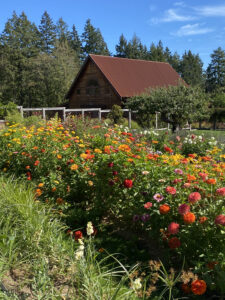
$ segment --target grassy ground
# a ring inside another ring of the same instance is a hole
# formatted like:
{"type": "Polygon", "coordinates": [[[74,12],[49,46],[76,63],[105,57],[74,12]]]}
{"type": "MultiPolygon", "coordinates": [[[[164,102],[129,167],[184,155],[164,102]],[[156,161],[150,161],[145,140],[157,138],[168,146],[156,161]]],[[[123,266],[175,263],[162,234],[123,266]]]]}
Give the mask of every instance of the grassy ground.
{"type": "MultiPolygon", "coordinates": [[[[75,258],[78,245],[71,236],[66,235],[66,229],[56,217],[48,205],[35,201],[32,190],[28,189],[26,185],[14,182],[16,180],[8,180],[0,178],[0,281],[0,299],[8,300],[35,299],[42,299],[46,300],[63,299],[136,299],[132,290],[122,285],[120,281],[115,281],[114,276],[126,274],[126,270],[121,264],[113,265],[107,265],[107,257],[96,259],[101,254],[95,250],[92,240],[85,243],[85,258],[78,261],[75,258]]],[[[122,276],[122,280],[127,277],[122,276]]]]}

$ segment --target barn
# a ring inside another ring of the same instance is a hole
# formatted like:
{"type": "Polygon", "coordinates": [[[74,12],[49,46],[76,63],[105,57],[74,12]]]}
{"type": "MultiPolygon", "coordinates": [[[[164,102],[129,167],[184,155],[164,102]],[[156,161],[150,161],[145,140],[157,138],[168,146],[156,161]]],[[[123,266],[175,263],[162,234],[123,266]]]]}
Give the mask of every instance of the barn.
{"type": "Polygon", "coordinates": [[[177,85],[181,79],[179,75],[169,64],[164,62],[148,61],[143,60],[122,58],[90,54],[86,59],[71,86],[66,96],[69,101],[69,108],[95,108],[110,109],[115,104],[122,106],[127,98],[143,93],[148,88],[153,88],[172,85],[177,85]]]}

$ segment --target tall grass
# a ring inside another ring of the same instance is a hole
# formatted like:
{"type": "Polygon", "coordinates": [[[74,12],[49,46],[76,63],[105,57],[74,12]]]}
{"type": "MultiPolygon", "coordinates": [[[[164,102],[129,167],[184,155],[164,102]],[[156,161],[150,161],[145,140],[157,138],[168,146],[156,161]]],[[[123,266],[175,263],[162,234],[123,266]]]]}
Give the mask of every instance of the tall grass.
{"type": "Polygon", "coordinates": [[[112,264],[111,256],[107,255],[99,257],[100,253],[95,250],[92,238],[85,243],[85,256],[79,260],[76,260],[75,255],[78,245],[71,236],[65,234],[67,228],[61,224],[60,220],[54,214],[50,206],[36,201],[33,195],[33,191],[24,184],[19,183],[12,179],[0,178],[0,294],[0,299],[7,299],[11,300],[22,299],[79,299],[88,299],[92,300],[111,299],[136,299],[134,291],[125,285],[125,281],[129,281],[129,273],[121,263],[115,259],[116,263],[112,264]],[[106,263],[109,259],[111,263],[106,263]]]}

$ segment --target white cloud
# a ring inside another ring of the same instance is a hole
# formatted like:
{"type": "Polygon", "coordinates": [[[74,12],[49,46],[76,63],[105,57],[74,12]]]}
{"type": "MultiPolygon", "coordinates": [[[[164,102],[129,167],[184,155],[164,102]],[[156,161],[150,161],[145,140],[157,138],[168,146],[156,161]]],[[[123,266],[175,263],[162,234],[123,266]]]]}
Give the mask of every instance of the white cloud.
{"type": "Polygon", "coordinates": [[[185,3],[183,1],[179,1],[177,2],[176,2],[172,5],[176,6],[185,7],[185,3]]]}
{"type": "Polygon", "coordinates": [[[211,6],[195,7],[194,9],[198,14],[204,16],[208,17],[213,16],[225,16],[225,5],[222,5],[218,6],[211,6]]]}
{"type": "Polygon", "coordinates": [[[163,22],[167,22],[180,21],[188,21],[196,19],[194,18],[196,17],[185,15],[179,15],[174,9],[170,9],[165,12],[165,16],[162,18],[153,18],[151,19],[151,23],[156,24],[163,22]]]}
{"type": "Polygon", "coordinates": [[[180,29],[176,32],[171,34],[181,37],[184,36],[189,36],[196,35],[205,34],[215,31],[211,28],[204,27],[206,28],[203,28],[202,26],[201,28],[199,23],[198,23],[191,25],[192,24],[188,24],[184,26],[180,27],[180,29]]]}

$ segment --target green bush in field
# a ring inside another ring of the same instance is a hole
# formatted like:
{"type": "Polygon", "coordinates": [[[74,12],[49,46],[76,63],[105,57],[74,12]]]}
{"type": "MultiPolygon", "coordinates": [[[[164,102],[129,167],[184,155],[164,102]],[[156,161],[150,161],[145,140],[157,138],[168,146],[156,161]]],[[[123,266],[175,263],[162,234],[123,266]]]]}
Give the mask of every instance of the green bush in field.
{"type": "Polygon", "coordinates": [[[122,124],[124,122],[123,113],[123,112],[120,106],[117,105],[113,105],[111,110],[109,114],[108,113],[108,118],[115,124],[122,124]]]}

